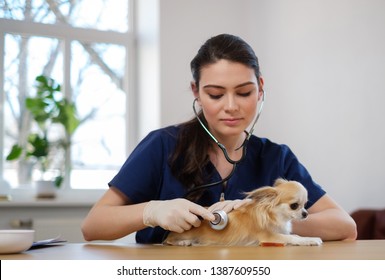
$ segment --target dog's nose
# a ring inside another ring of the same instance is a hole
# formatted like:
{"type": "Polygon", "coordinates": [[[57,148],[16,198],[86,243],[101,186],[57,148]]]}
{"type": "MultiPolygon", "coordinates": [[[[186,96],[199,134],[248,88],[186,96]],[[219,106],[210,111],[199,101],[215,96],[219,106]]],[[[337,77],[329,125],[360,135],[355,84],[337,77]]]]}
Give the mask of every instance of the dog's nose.
{"type": "Polygon", "coordinates": [[[302,212],[302,217],[303,219],[307,218],[308,214],[309,213],[305,210],[303,211],[302,212]]]}

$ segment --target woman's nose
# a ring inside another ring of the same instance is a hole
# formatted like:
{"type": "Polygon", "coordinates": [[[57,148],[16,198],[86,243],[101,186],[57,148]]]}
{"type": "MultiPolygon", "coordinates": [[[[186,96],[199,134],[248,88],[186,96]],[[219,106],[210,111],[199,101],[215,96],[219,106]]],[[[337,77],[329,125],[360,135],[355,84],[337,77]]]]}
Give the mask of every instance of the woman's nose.
{"type": "Polygon", "coordinates": [[[226,104],[225,105],[225,110],[228,111],[233,111],[238,110],[238,105],[236,100],[234,96],[230,95],[229,94],[225,100],[226,104]]]}

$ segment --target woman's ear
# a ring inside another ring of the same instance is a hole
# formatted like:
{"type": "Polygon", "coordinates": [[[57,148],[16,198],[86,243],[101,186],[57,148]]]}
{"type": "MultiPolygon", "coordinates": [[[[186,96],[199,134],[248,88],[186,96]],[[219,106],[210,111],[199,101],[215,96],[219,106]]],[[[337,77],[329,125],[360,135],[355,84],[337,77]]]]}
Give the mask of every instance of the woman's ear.
{"type": "Polygon", "coordinates": [[[259,89],[258,96],[258,100],[262,100],[261,99],[264,93],[264,80],[262,76],[260,76],[259,79],[259,84],[258,82],[259,89]]]}
{"type": "Polygon", "coordinates": [[[190,83],[192,91],[193,92],[194,98],[199,98],[199,88],[198,90],[196,83],[194,82],[192,82],[190,83]]]}

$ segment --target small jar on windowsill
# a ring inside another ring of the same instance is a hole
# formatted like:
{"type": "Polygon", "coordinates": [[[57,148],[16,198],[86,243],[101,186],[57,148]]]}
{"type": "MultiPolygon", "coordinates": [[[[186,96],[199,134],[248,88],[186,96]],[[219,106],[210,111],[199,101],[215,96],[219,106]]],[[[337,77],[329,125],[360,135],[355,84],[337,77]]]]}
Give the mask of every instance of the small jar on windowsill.
{"type": "Polygon", "coordinates": [[[55,181],[51,180],[37,180],[33,183],[35,184],[36,196],[37,199],[52,199],[56,198],[57,194],[58,188],[55,184],[55,181]]]}

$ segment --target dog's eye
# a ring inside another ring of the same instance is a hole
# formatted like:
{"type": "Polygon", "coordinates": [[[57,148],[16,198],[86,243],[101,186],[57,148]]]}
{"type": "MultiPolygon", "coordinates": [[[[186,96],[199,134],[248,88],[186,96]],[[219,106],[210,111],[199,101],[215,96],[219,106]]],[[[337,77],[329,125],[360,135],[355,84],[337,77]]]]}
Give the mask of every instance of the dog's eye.
{"type": "Polygon", "coordinates": [[[292,203],[291,205],[290,203],[290,207],[293,211],[294,210],[298,209],[299,205],[298,203],[292,203]]]}

